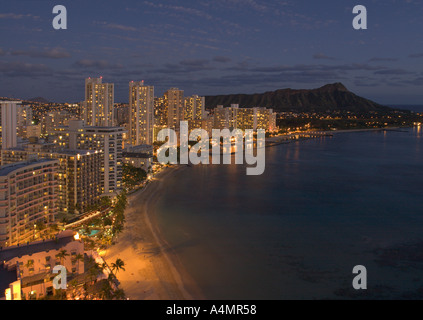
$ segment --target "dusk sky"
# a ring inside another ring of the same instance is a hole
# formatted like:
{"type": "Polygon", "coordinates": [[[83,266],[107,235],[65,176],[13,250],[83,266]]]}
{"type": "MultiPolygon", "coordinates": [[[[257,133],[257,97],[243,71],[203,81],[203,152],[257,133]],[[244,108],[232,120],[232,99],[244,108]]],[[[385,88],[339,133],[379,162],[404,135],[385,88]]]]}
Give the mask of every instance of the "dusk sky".
{"type": "Polygon", "coordinates": [[[325,1],[285,0],[192,0],[176,1],[166,0],[132,1],[80,0],[64,1],[1,1],[0,16],[0,96],[19,98],[43,97],[54,102],[81,102],[84,98],[84,78],[103,76],[104,82],[115,83],[115,102],[128,102],[128,82],[144,80],[146,84],[155,86],[156,96],[162,95],[167,88],[174,87],[185,90],[185,94],[210,95],[236,93],[258,93],[283,88],[316,88],[328,83],[341,82],[353,92],[382,104],[423,104],[423,0],[379,0],[367,1],[335,0],[325,1]],[[352,8],[360,4],[366,6],[368,11],[368,30],[354,30],[352,26],[353,15],[352,8]],[[67,6],[68,30],[53,30],[53,7],[59,4],[67,6]]]}

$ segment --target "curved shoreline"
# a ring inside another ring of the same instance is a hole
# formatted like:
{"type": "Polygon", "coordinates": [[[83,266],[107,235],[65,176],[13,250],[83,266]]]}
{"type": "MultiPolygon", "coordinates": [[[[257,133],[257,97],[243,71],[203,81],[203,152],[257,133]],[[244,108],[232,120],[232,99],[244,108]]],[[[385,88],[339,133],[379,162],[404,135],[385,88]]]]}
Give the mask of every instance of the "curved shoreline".
{"type": "Polygon", "coordinates": [[[119,258],[125,262],[125,271],[120,271],[117,275],[120,285],[130,300],[197,300],[204,299],[202,294],[179,260],[177,255],[160,234],[155,218],[156,212],[156,204],[160,197],[164,186],[164,180],[176,171],[181,170],[180,166],[166,169],[155,177],[154,181],[142,189],[128,196],[128,207],[125,213],[126,220],[124,230],[113,246],[108,249],[104,258],[108,264],[119,258]]]}
{"type": "MultiPolygon", "coordinates": [[[[109,265],[119,258],[125,262],[125,271],[118,272],[117,277],[128,298],[132,300],[198,300],[205,299],[199,287],[185,269],[178,256],[162,235],[157,223],[156,210],[157,203],[161,197],[166,183],[166,179],[177,171],[186,169],[185,167],[177,166],[168,168],[158,174],[151,183],[144,188],[128,195],[128,207],[125,213],[126,220],[124,230],[114,245],[107,250],[104,258],[109,265]]],[[[385,129],[378,129],[334,131],[333,133],[372,131],[387,130],[385,129]]],[[[398,128],[388,128],[392,130],[398,128]]]]}

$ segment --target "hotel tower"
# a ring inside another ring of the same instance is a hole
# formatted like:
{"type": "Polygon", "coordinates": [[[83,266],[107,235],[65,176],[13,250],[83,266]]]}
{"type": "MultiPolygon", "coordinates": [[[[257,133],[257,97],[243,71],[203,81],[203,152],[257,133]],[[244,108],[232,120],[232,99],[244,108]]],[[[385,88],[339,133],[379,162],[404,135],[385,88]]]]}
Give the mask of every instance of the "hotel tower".
{"type": "Polygon", "coordinates": [[[134,146],[145,144],[152,145],[154,141],[153,137],[154,119],[154,86],[145,86],[144,81],[138,82],[132,82],[129,83],[129,111],[130,116],[129,123],[129,137],[131,145],[134,146]]]}
{"type": "Polygon", "coordinates": [[[87,126],[102,126],[106,127],[114,125],[114,114],[113,110],[114,104],[114,84],[102,83],[102,78],[89,78],[85,80],[85,97],[83,113],[83,119],[87,126]]]}

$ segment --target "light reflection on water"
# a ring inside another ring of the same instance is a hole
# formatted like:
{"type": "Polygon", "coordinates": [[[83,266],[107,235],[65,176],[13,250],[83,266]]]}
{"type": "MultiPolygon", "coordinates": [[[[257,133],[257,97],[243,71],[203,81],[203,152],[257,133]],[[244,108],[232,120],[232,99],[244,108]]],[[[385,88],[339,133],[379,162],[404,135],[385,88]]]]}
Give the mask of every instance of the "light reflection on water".
{"type": "Polygon", "coordinates": [[[187,269],[210,299],[292,299],[357,298],[402,298],[416,293],[418,288],[423,287],[423,260],[412,259],[415,248],[423,248],[423,191],[422,187],[423,165],[421,150],[421,127],[402,132],[370,132],[337,134],[332,138],[324,138],[277,146],[266,150],[266,171],[261,177],[246,176],[245,166],[225,165],[199,166],[182,170],[169,179],[159,207],[158,221],[160,229],[187,269]],[[351,291],[352,268],[360,263],[368,268],[372,285],[364,295],[351,291]],[[397,245],[410,255],[397,256],[393,253],[397,245]],[[410,242],[415,246],[402,246],[410,242]]]}

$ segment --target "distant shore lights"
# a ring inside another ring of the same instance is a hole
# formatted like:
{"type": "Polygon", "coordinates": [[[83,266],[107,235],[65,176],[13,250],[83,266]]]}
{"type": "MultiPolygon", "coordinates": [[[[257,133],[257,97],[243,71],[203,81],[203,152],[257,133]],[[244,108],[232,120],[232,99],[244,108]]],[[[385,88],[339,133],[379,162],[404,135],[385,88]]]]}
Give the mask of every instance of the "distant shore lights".
{"type": "MultiPolygon", "coordinates": [[[[179,164],[191,165],[206,164],[210,164],[210,157],[212,164],[221,164],[221,155],[223,155],[223,164],[227,165],[231,164],[234,157],[236,165],[244,165],[244,158],[246,164],[253,167],[246,167],[247,175],[262,175],[265,170],[265,130],[261,129],[257,130],[257,137],[254,141],[254,130],[246,130],[234,129],[232,132],[228,129],[221,130],[217,129],[212,130],[212,139],[204,129],[195,129],[189,135],[188,130],[188,122],[181,120],[180,125],[179,158],[179,164]],[[198,142],[194,145],[190,144],[189,142],[198,142]],[[254,149],[256,149],[256,155],[254,155],[254,149]],[[210,144],[212,149],[210,154],[210,144]]],[[[169,128],[160,131],[157,138],[159,142],[167,142],[159,148],[157,154],[158,161],[162,164],[178,164],[178,138],[177,133],[173,130],[169,128]]]]}

